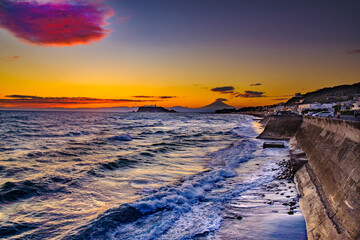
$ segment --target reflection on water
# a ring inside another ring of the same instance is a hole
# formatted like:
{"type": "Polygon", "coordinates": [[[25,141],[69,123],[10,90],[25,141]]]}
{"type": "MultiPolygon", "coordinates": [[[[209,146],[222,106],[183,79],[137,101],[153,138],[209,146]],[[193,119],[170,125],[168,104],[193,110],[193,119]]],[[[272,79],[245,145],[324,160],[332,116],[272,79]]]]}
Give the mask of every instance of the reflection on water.
{"type": "Polygon", "coordinates": [[[244,129],[250,129],[250,118],[239,115],[174,114],[98,113],[64,112],[13,112],[1,111],[0,116],[0,207],[0,230],[2,237],[13,238],[27,237],[37,239],[62,237],[81,226],[85,226],[104,212],[148,195],[155,189],[176,184],[186,176],[191,176],[202,171],[216,151],[243,137],[244,129]]]}

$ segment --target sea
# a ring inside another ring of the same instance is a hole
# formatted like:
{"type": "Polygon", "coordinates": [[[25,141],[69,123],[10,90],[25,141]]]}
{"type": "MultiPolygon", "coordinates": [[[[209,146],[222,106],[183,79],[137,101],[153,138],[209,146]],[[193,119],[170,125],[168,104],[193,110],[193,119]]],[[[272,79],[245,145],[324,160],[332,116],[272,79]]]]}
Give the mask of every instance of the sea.
{"type": "Polygon", "coordinates": [[[299,197],[293,183],[276,179],[281,161],[288,158],[288,143],[285,149],[262,149],[263,140],[255,139],[262,129],[257,120],[251,116],[236,114],[156,113],[51,112],[31,111],[0,111],[0,239],[185,239],[306,239],[305,222],[298,206],[290,216],[288,206],[281,204],[290,199],[297,201],[299,197]]]}

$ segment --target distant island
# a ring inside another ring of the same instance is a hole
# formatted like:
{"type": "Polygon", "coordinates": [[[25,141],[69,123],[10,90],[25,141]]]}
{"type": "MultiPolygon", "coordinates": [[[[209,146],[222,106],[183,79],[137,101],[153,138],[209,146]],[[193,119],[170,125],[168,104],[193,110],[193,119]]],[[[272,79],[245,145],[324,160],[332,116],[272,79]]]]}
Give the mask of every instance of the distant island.
{"type": "Polygon", "coordinates": [[[175,112],[182,113],[213,113],[218,110],[225,109],[235,109],[234,107],[229,105],[225,103],[226,99],[218,98],[212,103],[203,107],[197,108],[191,108],[179,106],[177,106],[169,108],[157,107],[156,105],[139,107],[137,111],[138,112],[155,112],[164,113],[168,112],[171,113],[177,113],[175,112]]]}
{"type": "Polygon", "coordinates": [[[176,111],[174,110],[169,110],[162,107],[157,107],[156,105],[154,106],[147,106],[139,107],[137,111],[137,112],[141,112],[156,113],[176,113],[176,111]]]}

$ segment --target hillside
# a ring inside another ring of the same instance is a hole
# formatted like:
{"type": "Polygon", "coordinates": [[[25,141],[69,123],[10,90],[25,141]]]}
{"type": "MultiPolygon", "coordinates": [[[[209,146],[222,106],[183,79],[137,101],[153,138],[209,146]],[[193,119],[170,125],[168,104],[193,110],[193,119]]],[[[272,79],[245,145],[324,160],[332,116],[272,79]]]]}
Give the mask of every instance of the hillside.
{"type": "Polygon", "coordinates": [[[294,97],[290,99],[286,102],[286,105],[293,105],[301,100],[303,100],[302,104],[303,103],[311,103],[315,102],[322,103],[336,102],[350,100],[356,94],[360,94],[360,82],[352,85],[343,85],[337,86],[330,88],[325,88],[321,89],[311,92],[305,94],[301,97],[294,97]]]}

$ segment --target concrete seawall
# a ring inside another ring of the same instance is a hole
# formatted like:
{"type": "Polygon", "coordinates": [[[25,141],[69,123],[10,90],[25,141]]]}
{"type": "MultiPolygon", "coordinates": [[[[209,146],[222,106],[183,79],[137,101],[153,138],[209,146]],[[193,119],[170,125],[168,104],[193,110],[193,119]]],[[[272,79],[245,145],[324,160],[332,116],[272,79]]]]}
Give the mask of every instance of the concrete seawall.
{"type": "Polygon", "coordinates": [[[261,123],[265,125],[266,124],[264,131],[259,135],[259,138],[264,139],[265,139],[288,140],[295,135],[295,134],[297,130],[300,126],[302,122],[302,116],[268,116],[262,120],[261,123]]]}
{"type": "MultiPolygon", "coordinates": [[[[301,148],[306,154],[308,162],[296,172],[295,179],[300,195],[301,193],[300,205],[306,221],[308,236],[309,239],[360,239],[360,123],[332,119],[309,117],[304,117],[293,135],[293,143],[297,148],[301,148]]],[[[284,132],[282,129],[287,126],[287,121],[283,118],[279,131],[274,128],[265,128],[261,135],[269,136],[274,135],[279,139],[283,137],[289,138],[288,132],[285,136],[281,136],[284,132]]],[[[279,125],[279,119],[270,119],[267,125],[279,125]]],[[[289,120],[289,127],[294,130],[294,120],[289,120]]]]}

